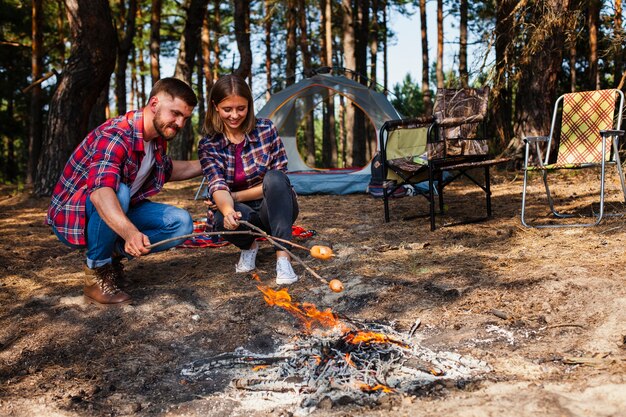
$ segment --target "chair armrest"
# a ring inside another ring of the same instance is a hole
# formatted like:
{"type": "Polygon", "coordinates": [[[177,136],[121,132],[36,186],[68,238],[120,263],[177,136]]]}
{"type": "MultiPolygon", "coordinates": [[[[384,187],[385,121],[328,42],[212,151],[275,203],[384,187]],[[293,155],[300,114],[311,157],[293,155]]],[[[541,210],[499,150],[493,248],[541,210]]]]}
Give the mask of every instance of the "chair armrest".
{"type": "Polygon", "coordinates": [[[435,119],[431,116],[426,116],[422,117],[410,118],[404,119],[400,119],[390,120],[386,121],[384,125],[388,128],[396,128],[401,127],[410,128],[423,126],[427,126],[433,123],[435,119]]]}
{"type": "Polygon", "coordinates": [[[549,138],[548,136],[532,136],[528,137],[524,137],[523,139],[524,143],[530,144],[531,143],[546,142],[550,139],[549,138]]]}
{"type": "Polygon", "coordinates": [[[600,130],[600,134],[603,136],[619,136],[620,138],[624,136],[625,132],[624,130],[600,130]]]}
{"type": "Polygon", "coordinates": [[[483,122],[484,118],[482,115],[473,115],[466,117],[455,117],[445,118],[442,120],[437,122],[438,126],[445,128],[454,127],[465,124],[479,123],[483,122]]]}

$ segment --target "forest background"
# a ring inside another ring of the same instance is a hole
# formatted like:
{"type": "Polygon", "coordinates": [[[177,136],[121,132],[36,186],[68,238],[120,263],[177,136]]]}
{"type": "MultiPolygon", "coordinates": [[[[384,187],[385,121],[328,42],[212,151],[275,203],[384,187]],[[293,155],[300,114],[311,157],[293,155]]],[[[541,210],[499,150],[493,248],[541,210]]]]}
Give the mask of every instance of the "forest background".
{"type": "MultiPolygon", "coordinates": [[[[231,72],[247,78],[260,105],[274,92],[318,71],[343,74],[385,94],[405,118],[429,114],[437,87],[491,86],[489,127],[494,139],[494,152],[520,156],[521,136],[547,134],[553,101],[564,92],[623,86],[624,54],[622,0],[480,0],[430,0],[396,1],[374,0],[265,0],[261,1],[241,0],[34,0],[30,2],[3,0],[0,5],[0,183],[15,184],[40,196],[49,195],[69,155],[89,131],[109,117],[143,106],[152,84],[161,77],[176,75],[193,86],[200,100],[192,121],[168,150],[175,159],[193,159],[205,112],[206,98],[215,78],[231,72]],[[417,11],[412,19],[421,30],[406,55],[420,57],[421,80],[406,79],[389,86],[389,46],[395,39],[393,15],[417,11]],[[428,24],[436,23],[436,37],[429,36],[428,24]],[[172,73],[162,73],[165,67],[173,67],[172,73]],[[427,51],[436,51],[434,61],[427,51]]],[[[361,110],[337,96],[321,104],[303,121],[298,134],[300,151],[309,165],[321,167],[364,166],[376,150],[376,133],[361,110]]]]}

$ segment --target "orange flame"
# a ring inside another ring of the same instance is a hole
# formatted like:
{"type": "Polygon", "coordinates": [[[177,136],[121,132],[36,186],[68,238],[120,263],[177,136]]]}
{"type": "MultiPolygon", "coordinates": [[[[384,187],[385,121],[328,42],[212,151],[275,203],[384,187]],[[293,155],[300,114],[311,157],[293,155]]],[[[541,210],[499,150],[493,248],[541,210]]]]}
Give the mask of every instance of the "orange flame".
{"type": "Polygon", "coordinates": [[[355,368],[356,368],[356,366],[352,360],[351,358],[351,354],[350,353],[346,353],[344,357],[346,362],[351,366],[355,368]]]}
{"type": "Polygon", "coordinates": [[[344,336],[344,340],[348,343],[355,344],[364,343],[369,344],[373,343],[386,344],[394,344],[402,346],[407,346],[399,341],[393,339],[386,335],[380,333],[370,332],[364,332],[360,331],[358,332],[349,333],[344,336]]]}
{"type": "Polygon", "coordinates": [[[258,365],[254,367],[253,366],[252,371],[256,372],[260,370],[264,369],[268,367],[268,365],[258,365]]]}
{"type": "Polygon", "coordinates": [[[395,391],[391,388],[381,384],[378,384],[374,386],[370,386],[366,384],[360,384],[359,389],[360,389],[365,392],[371,392],[379,390],[381,390],[385,393],[390,393],[395,391]]]}
{"type": "Polygon", "coordinates": [[[293,301],[286,288],[276,291],[262,285],[256,286],[264,295],[264,299],[270,305],[274,305],[282,308],[289,312],[301,321],[309,332],[315,324],[328,328],[339,328],[344,332],[351,330],[329,309],[322,311],[318,310],[312,303],[298,303],[293,301]]]}

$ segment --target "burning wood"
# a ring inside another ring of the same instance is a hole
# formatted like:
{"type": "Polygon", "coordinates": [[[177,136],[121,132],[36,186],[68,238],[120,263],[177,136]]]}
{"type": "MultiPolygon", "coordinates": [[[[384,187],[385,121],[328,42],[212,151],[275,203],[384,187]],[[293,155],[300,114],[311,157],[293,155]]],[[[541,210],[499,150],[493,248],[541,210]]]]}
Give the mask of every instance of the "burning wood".
{"type": "MultiPolygon", "coordinates": [[[[377,323],[348,323],[330,310],[320,311],[312,304],[295,302],[285,288],[277,291],[261,285],[257,285],[267,303],[284,309],[297,318],[304,328],[306,334],[294,342],[280,346],[273,354],[261,355],[239,348],[234,352],[196,361],[186,366],[180,373],[187,378],[198,378],[209,377],[225,368],[248,368],[241,371],[244,375],[232,380],[232,386],[241,392],[290,393],[300,394],[300,407],[314,408],[324,397],[334,401],[348,397],[359,404],[375,402],[380,396],[392,393],[411,394],[441,379],[466,381],[490,370],[488,365],[481,361],[449,352],[435,352],[420,345],[413,336],[414,329],[407,333],[398,332],[390,326],[377,323]]],[[[292,401],[298,397],[290,395],[292,401]]]]}

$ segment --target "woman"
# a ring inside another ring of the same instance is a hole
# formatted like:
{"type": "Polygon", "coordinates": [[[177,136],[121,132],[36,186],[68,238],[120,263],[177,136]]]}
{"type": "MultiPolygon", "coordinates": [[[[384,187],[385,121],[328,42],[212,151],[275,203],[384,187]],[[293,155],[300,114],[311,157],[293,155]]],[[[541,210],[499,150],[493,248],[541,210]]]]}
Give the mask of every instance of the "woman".
{"type": "MultiPolygon", "coordinates": [[[[248,230],[238,222],[242,219],[261,228],[271,235],[290,241],[292,237],[292,226],[298,214],[297,198],[285,173],[287,166],[286,152],[274,126],[269,119],[257,119],[254,114],[252,94],[249,87],[241,76],[227,75],[218,79],[211,90],[204,126],[205,136],[200,140],[198,152],[204,174],[208,180],[209,212],[207,217],[217,231],[232,230],[248,230]]],[[[225,235],[226,239],[242,250],[236,268],[236,272],[254,271],[258,245],[253,235],[225,235]]],[[[281,285],[294,283],[299,279],[292,267],[289,255],[286,251],[276,250],[276,282],[281,285]]]]}

